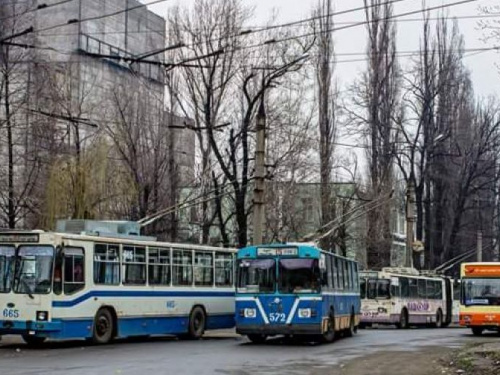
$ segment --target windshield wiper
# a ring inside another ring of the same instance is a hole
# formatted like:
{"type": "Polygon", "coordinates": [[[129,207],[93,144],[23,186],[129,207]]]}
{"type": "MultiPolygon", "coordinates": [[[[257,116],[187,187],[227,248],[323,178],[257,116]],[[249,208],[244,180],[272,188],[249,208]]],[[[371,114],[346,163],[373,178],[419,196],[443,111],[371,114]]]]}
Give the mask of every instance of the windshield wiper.
{"type": "Polygon", "coordinates": [[[30,291],[30,287],[28,283],[24,279],[20,277],[20,279],[24,286],[27,292],[28,296],[32,299],[34,299],[34,297],[31,290],[30,291]]]}

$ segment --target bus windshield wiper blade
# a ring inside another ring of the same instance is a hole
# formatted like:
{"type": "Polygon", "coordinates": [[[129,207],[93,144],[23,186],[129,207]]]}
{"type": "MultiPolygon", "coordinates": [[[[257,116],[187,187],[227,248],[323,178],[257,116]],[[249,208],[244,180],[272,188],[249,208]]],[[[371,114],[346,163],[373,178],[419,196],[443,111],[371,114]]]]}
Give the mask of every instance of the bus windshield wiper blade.
{"type": "Polygon", "coordinates": [[[34,296],[31,291],[30,288],[29,284],[23,279],[21,277],[20,280],[21,280],[23,284],[26,289],[28,296],[32,299],[34,299],[34,296]]]}

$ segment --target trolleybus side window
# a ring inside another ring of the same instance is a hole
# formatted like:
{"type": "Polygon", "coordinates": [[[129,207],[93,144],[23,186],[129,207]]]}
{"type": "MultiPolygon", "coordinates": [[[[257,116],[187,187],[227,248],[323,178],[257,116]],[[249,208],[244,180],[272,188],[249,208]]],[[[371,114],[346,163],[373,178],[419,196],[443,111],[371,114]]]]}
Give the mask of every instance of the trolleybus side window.
{"type": "Polygon", "coordinates": [[[349,267],[351,283],[351,289],[352,291],[356,291],[357,290],[356,281],[356,277],[354,269],[354,264],[353,262],[349,262],[349,267]]]}
{"type": "Polygon", "coordinates": [[[194,280],[196,286],[213,286],[213,253],[196,251],[195,253],[194,272],[194,280]]]}
{"type": "Polygon", "coordinates": [[[94,251],[94,281],[96,284],[119,285],[120,283],[120,259],[119,246],[114,244],[96,244],[94,251]]]}
{"type": "Polygon", "coordinates": [[[443,299],[443,283],[440,281],[434,281],[435,285],[435,291],[436,289],[435,297],[433,298],[438,299],[443,299]]]}
{"type": "Polygon", "coordinates": [[[333,259],[332,258],[329,254],[325,254],[325,268],[321,270],[322,286],[325,290],[332,289],[333,287],[332,265],[331,264],[333,259]]]}
{"type": "Polygon", "coordinates": [[[66,247],[63,252],[64,285],[64,294],[73,294],[85,288],[85,265],[84,250],[81,248],[66,247]]]}
{"type": "Polygon", "coordinates": [[[391,287],[390,285],[391,293],[391,297],[400,297],[400,292],[399,283],[398,285],[399,279],[397,278],[392,278],[391,281],[391,287]]]}
{"type": "Polygon", "coordinates": [[[232,254],[220,253],[216,252],[215,257],[215,285],[220,287],[233,285],[233,275],[234,263],[232,254]]]}
{"type": "Polygon", "coordinates": [[[417,279],[415,279],[409,278],[408,280],[409,284],[410,298],[418,298],[418,283],[417,279]]]}
{"type": "Polygon", "coordinates": [[[188,250],[180,250],[174,249],[173,252],[173,285],[182,286],[193,285],[193,272],[192,251],[188,250]]]}
{"type": "Polygon", "coordinates": [[[142,285],[146,283],[146,249],[143,247],[128,246],[124,246],[123,249],[123,284],[142,285]]]}
{"type": "Polygon", "coordinates": [[[343,260],[336,258],[336,263],[338,267],[338,283],[339,281],[338,288],[341,290],[345,289],[344,288],[344,273],[343,260]]]}
{"type": "Polygon", "coordinates": [[[405,277],[400,277],[399,279],[400,285],[401,297],[404,298],[409,298],[410,296],[410,290],[409,279],[405,277]]]}
{"type": "Polygon", "coordinates": [[[339,287],[338,276],[338,271],[337,258],[333,256],[332,255],[332,259],[331,263],[333,279],[331,280],[333,281],[332,288],[336,289],[339,287]]]}
{"type": "Polygon", "coordinates": [[[148,276],[150,285],[170,285],[170,249],[148,248],[148,259],[149,265],[148,276]]]}
{"type": "Polygon", "coordinates": [[[426,284],[426,280],[424,279],[418,279],[417,282],[418,295],[416,295],[420,298],[431,298],[427,293],[426,284]]]}

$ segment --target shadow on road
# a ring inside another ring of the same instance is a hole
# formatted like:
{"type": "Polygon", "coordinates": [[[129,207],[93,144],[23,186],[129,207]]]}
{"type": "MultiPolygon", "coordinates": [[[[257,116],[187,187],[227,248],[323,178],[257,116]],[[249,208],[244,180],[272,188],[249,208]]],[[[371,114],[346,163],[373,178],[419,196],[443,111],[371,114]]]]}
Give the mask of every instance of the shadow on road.
{"type": "Polygon", "coordinates": [[[212,336],[208,335],[200,340],[193,340],[181,338],[174,336],[156,336],[123,338],[117,339],[107,345],[98,345],[94,344],[89,340],[78,340],[56,341],[48,341],[38,346],[30,346],[20,340],[4,342],[0,341],[0,351],[7,350],[18,350],[16,349],[37,351],[40,350],[55,350],[98,347],[104,349],[110,349],[116,346],[135,344],[167,343],[172,342],[194,342],[198,341],[202,342],[211,341],[222,341],[235,340],[236,336],[212,336]]]}

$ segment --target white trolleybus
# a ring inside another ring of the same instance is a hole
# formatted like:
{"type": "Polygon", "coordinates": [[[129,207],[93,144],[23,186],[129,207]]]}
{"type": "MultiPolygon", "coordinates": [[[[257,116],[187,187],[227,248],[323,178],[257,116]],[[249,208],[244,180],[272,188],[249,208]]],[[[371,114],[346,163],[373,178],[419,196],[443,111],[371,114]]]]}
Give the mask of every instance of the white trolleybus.
{"type": "Polygon", "coordinates": [[[421,275],[417,270],[409,268],[383,268],[382,271],[360,271],[361,295],[361,327],[371,326],[373,324],[390,324],[395,325],[399,328],[407,328],[411,325],[428,325],[440,328],[448,326],[453,320],[453,286],[451,280],[443,277],[421,275]]]}
{"type": "Polygon", "coordinates": [[[48,233],[40,231],[26,232],[0,232],[0,335],[21,335],[28,344],[39,344],[48,339],[89,339],[98,344],[104,344],[118,337],[143,336],[163,334],[184,335],[199,339],[206,329],[234,328],[234,309],[235,297],[233,281],[235,249],[158,242],[151,238],[116,234],[124,231],[120,227],[134,225],[136,223],[72,221],[57,227],[94,228],[90,233],[73,234],[60,232],[48,233]],[[99,227],[109,234],[96,232],[99,227]]]}

